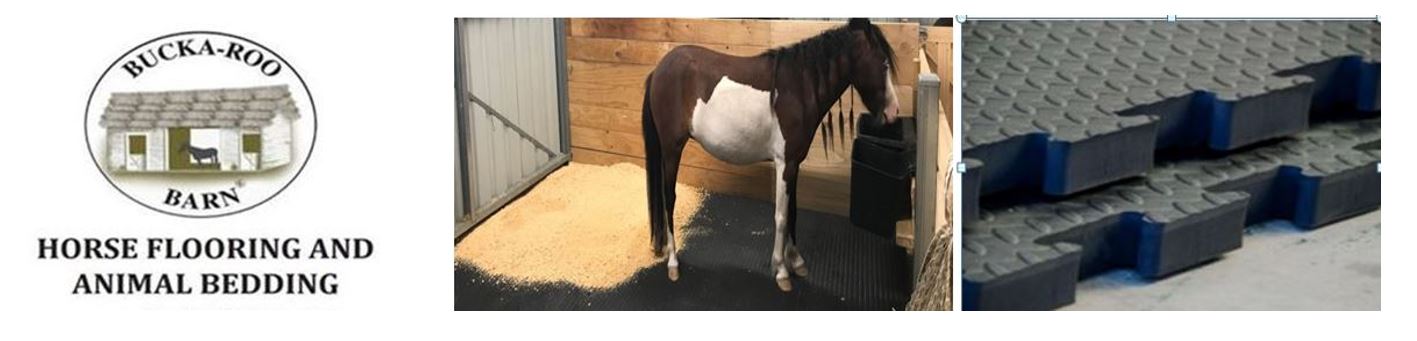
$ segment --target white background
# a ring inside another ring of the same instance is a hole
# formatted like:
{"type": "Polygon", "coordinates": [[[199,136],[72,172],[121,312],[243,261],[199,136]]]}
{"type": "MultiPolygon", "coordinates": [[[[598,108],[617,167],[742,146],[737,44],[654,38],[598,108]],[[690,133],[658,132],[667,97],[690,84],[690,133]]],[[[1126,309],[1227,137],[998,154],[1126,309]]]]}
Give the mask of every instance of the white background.
{"type": "Polygon", "coordinates": [[[1387,39],[1384,49],[1390,92],[1387,117],[1386,202],[1397,216],[1384,239],[1402,246],[1415,236],[1403,223],[1404,195],[1417,188],[1403,174],[1411,174],[1406,96],[1408,12],[1386,12],[1366,1],[1289,1],[1271,4],[1230,1],[801,1],[640,1],[497,1],[344,3],[139,1],[85,3],[10,1],[0,7],[0,147],[0,208],[0,339],[76,339],[94,337],[182,339],[313,338],[482,339],[719,339],[732,334],[759,340],[773,334],[802,339],[943,340],[1044,338],[1055,339],[1184,339],[1211,338],[1322,339],[1410,338],[1413,249],[1384,247],[1386,289],[1381,313],[980,313],[766,313],[744,312],[696,313],[452,313],[452,261],[447,214],[452,191],[448,173],[452,143],[452,16],[922,16],[1231,16],[1382,16],[1387,39]],[[187,30],[215,30],[241,35],[278,52],[303,75],[318,105],[320,124],[317,145],[303,174],[282,194],[261,207],[229,218],[198,220],[168,216],[137,206],[109,186],[90,161],[83,139],[83,109],[94,81],[119,54],[156,36],[187,30]],[[36,237],[84,236],[184,236],[367,237],[377,243],[374,258],[360,261],[271,262],[81,262],[36,260],[36,237]],[[77,297],[66,294],[75,274],[82,271],[134,271],[159,268],[166,271],[200,271],[217,266],[230,271],[338,271],[341,283],[340,296],[210,297],[77,297]],[[365,163],[369,154],[394,156],[395,162],[365,163]]]}

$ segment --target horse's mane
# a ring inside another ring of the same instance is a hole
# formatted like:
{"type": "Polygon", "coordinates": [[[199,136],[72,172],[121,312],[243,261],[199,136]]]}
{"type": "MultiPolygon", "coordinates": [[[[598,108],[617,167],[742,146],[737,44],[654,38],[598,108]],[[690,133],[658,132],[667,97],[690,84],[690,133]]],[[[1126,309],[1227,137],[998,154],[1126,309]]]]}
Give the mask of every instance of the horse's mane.
{"type": "MultiPolygon", "coordinates": [[[[817,35],[787,46],[770,49],[761,54],[773,59],[773,81],[776,82],[778,68],[785,65],[795,66],[808,69],[820,75],[828,72],[829,65],[821,61],[833,59],[854,46],[857,42],[853,37],[852,31],[859,29],[865,31],[867,43],[872,45],[872,49],[885,51],[892,73],[897,66],[893,50],[879,27],[873,24],[865,23],[858,25],[848,23],[825,31],[817,35]]],[[[773,102],[776,98],[776,87],[774,83],[773,88],[773,102]]]]}
{"type": "Polygon", "coordinates": [[[873,24],[862,25],[858,28],[848,24],[832,28],[817,35],[787,46],[770,49],[764,52],[763,55],[774,57],[784,61],[794,62],[803,62],[835,57],[855,44],[851,31],[858,29],[865,31],[868,43],[872,45],[872,49],[878,49],[886,51],[888,60],[890,60],[892,69],[896,66],[893,50],[879,27],[873,24]]]}

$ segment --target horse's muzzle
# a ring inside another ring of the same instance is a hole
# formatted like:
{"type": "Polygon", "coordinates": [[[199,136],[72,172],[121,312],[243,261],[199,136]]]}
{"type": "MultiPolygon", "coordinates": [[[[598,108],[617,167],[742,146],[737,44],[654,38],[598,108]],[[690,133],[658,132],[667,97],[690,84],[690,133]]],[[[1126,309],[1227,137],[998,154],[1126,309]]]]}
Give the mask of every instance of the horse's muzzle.
{"type": "Polygon", "coordinates": [[[898,114],[899,109],[897,105],[888,105],[883,111],[884,120],[886,124],[892,124],[896,121],[898,114]]]}

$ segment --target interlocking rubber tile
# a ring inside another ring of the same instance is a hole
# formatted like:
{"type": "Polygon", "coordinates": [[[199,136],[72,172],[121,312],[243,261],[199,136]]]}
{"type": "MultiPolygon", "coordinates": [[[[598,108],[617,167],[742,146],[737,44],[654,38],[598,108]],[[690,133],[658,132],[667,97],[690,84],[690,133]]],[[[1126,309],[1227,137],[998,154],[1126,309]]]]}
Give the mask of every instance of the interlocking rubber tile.
{"type": "Polygon", "coordinates": [[[1302,227],[1315,228],[1330,222],[1376,209],[1380,203],[1380,177],[1376,170],[1380,155],[1380,122],[1377,118],[1318,124],[1308,131],[1222,156],[1162,164],[1138,178],[1056,201],[1044,201],[979,212],[978,222],[966,229],[963,238],[964,308],[970,310],[1007,310],[1052,309],[1072,302],[1077,279],[1113,268],[1133,268],[1142,276],[1159,277],[1205,262],[1240,246],[1244,225],[1275,219],[1287,219],[1302,227]]]}
{"type": "Polygon", "coordinates": [[[982,162],[977,186],[982,196],[1020,188],[1056,196],[1073,194],[1151,170],[1158,153],[1174,150],[1229,151],[1307,130],[1311,112],[1326,117],[1379,110],[1380,24],[1370,21],[970,21],[962,31],[964,157],[982,162]]]}

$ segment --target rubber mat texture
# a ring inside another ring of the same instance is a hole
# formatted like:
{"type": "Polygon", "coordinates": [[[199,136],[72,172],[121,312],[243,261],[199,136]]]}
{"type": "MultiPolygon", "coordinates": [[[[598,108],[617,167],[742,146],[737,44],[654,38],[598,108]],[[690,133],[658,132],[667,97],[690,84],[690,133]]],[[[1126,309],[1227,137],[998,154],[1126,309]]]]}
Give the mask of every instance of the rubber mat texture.
{"type": "Polygon", "coordinates": [[[1327,114],[1378,110],[1378,71],[1380,67],[1380,25],[1369,21],[983,21],[963,25],[963,149],[965,157],[982,161],[980,190],[984,195],[1022,187],[1054,195],[1072,194],[1150,170],[1156,152],[1167,149],[1235,150],[1264,140],[1290,135],[1307,129],[1311,109],[1327,114]]]}
{"type": "Polygon", "coordinates": [[[910,296],[910,259],[903,249],[888,240],[851,225],[847,218],[808,210],[800,210],[798,217],[799,246],[810,272],[808,277],[793,279],[793,291],[785,293],[778,290],[769,269],[772,240],[772,205],[767,202],[724,195],[708,195],[700,211],[689,223],[696,232],[686,237],[686,246],[679,254],[681,276],[677,282],[671,282],[662,263],[640,271],[622,285],[603,291],[588,291],[566,283],[538,284],[513,284],[468,265],[455,265],[455,308],[459,310],[903,310],[910,296]]]}
{"type": "Polygon", "coordinates": [[[1144,277],[1158,278],[1208,262],[1241,246],[1244,226],[1279,218],[1309,229],[1380,207],[1380,122],[1378,116],[1379,25],[1374,22],[1246,21],[1207,22],[1011,21],[970,23],[964,30],[964,153],[968,171],[963,178],[963,307],[968,310],[1027,310],[1056,308],[1073,302],[1077,280],[1114,268],[1131,268],[1144,277]]]}

